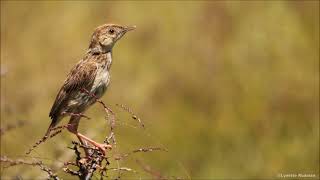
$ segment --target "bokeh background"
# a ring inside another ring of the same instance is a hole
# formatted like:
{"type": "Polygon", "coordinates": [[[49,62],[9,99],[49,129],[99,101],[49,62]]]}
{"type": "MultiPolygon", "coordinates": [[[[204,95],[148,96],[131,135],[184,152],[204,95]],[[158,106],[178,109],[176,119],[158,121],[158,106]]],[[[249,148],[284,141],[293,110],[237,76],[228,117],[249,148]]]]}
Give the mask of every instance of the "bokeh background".
{"type": "MultiPolygon", "coordinates": [[[[57,93],[71,67],[80,60],[87,49],[92,32],[99,25],[110,22],[137,26],[136,30],[127,34],[114,48],[111,86],[102,100],[117,112],[118,122],[116,129],[117,147],[114,151],[125,152],[141,147],[165,147],[169,151],[135,154],[119,164],[137,170],[138,174],[126,173],[125,178],[150,178],[134,160],[139,159],[164,175],[185,178],[199,179],[276,178],[279,174],[298,173],[309,173],[319,177],[319,1],[279,1],[263,2],[227,1],[179,2],[169,1],[141,2],[137,1],[109,2],[96,1],[60,2],[51,1],[43,2],[32,1],[28,2],[1,1],[1,127],[23,121],[25,125],[7,132],[1,136],[1,154],[13,158],[32,160],[31,156],[44,162],[57,171],[60,176],[66,179],[72,178],[61,170],[62,163],[72,159],[73,152],[67,148],[76,137],[65,132],[41,145],[28,157],[24,153],[44,134],[50,122],[48,114],[57,93]],[[142,130],[136,122],[125,112],[116,107],[116,103],[124,104],[131,108],[146,125],[146,130],[142,130]]],[[[101,141],[108,132],[108,127],[104,119],[105,114],[98,104],[85,113],[93,119],[81,121],[80,131],[96,140],[101,141]]],[[[35,168],[23,166],[17,166],[12,168],[2,169],[1,178],[45,178],[46,174],[35,168]]]]}

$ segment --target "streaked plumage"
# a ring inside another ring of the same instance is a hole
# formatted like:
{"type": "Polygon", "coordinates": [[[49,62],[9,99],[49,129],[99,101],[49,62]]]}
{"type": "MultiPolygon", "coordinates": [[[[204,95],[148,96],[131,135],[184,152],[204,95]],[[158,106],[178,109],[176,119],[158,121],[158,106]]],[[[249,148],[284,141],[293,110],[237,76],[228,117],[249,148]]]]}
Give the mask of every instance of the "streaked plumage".
{"type": "Polygon", "coordinates": [[[60,90],[52,107],[49,115],[52,119],[52,128],[67,114],[62,114],[63,112],[72,113],[81,113],[85,111],[94,101],[93,97],[80,90],[85,89],[91,93],[96,95],[97,97],[101,97],[105,91],[110,81],[110,77],[109,72],[111,65],[112,61],[111,56],[111,52],[100,54],[93,54],[92,52],[88,51],[85,57],[75,66],[73,68],[68,75],[63,85],[60,90]]]}
{"type": "MultiPolygon", "coordinates": [[[[136,27],[131,27],[112,24],[106,24],[97,28],[93,33],[88,50],[82,60],[79,61],[71,70],[58,93],[49,115],[52,120],[47,132],[47,136],[50,132],[50,129],[54,127],[66,116],[72,114],[78,114],[82,113],[95,102],[94,97],[90,96],[85,92],[83,91],[84,89],[99,98],[102,97],[108,86],[110,81],[110,76],[109,72],[112,62],[112,49],[115,43],[127,32],[134,29],[136,27]]],[[[72,128],[68,128],[69,131],[76,134],[80,140],[85,139],[101,149],[100,144],[99,144],[89,139],[77,132],[78,123],[79,123],[80,116],[71,116],[69,124],[73,126],[72,128]]]]}

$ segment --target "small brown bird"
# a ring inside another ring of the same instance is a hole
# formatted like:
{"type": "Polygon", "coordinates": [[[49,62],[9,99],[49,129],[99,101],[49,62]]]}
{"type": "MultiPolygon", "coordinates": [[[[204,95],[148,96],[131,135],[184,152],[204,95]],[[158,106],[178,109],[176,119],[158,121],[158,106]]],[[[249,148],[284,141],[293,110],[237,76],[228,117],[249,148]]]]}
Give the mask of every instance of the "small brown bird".
{"type": "Polygon", "coordinates": [[[111,146],[104,144],[100,144],[81,134],[77,131],[81,114],[89,107],[96,102],[96,98],[101,98],[108,86],[110,81],[110,76],[109,72],[112,62],[112,49],[116,42],[127,32],[135,29],[135,26],[124,26],[113,24],[106,24],[96,28],[92,36],[89,48],[82,60],[81,60],[72,68],[58,94],[52,107],[49,115],[52,120],[47,132],[46,135],[49,135],[51,129],[55,127],[64,117],[70,115],[71,117],[68,124],[68,130],[76,135],[83,144],[83,140],[84,140],[99,148],[104,153],[106,149],[111,146]],[[90,96],[91,94],[95,96],[90,96]]]}

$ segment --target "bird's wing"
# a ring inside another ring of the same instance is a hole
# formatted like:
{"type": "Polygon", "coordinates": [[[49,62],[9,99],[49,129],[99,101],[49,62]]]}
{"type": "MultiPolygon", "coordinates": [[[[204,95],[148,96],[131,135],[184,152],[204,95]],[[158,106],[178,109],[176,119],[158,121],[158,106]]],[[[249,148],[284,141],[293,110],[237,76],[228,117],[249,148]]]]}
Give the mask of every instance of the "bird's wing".
{"type": "Polygon", "coordinates": [[[62,111],[68,103],[70,99],[74,96],[74,94],[80,91],[82,90],[80,89],[85,89],[89,90],[92,86],[96,75],[97,66],[96,65],[93,61],[83,61],[79,63],[71,70],[66,79],[58,94],[52,107],[49,116],[51,117],[52,121],[52,126],[55,126],[62,111]]]}

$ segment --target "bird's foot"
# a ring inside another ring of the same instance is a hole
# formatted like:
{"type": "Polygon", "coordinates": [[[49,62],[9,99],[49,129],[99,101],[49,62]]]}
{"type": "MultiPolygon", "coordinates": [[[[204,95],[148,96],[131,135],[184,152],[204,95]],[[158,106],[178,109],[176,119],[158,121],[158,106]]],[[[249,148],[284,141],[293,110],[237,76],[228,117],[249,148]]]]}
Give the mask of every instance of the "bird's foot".
{"type": "Polygon", "coordinates": [[[94,143],[93,145],[96,147],[105,155],[105,154],[108,149],[112,149],[112,145],[108,144],[94,143]]]}
{"type": "Polygon", "coordinates": [[[109,144],[102,144],[92,140],[92,139],[89,138],[77,132],[76,134],[77,136],[81,142],[86,141],[91,144],[95,147],[99,149],[103,154],[104,156],[107,150],[108,149],[112,149],[112,146],[109,144]]]}

